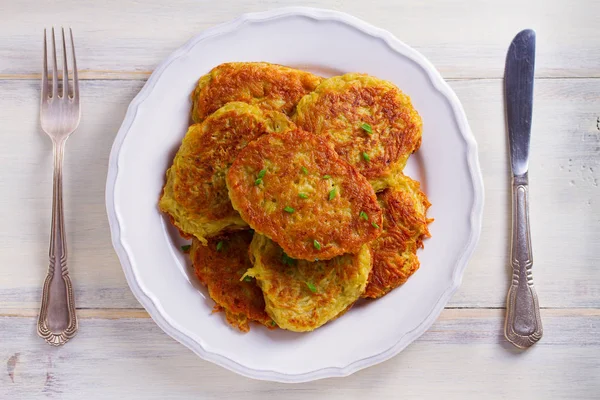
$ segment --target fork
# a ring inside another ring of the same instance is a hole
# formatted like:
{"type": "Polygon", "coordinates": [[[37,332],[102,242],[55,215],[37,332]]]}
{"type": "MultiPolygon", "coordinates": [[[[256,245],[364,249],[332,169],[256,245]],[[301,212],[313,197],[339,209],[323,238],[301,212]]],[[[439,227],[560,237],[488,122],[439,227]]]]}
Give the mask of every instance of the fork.
{"type": "Polygon", "coordinates": [[[69,94],[69,79],[64,27],[62,28],[63,56],[62,89],[59,93],[55,35],[52,27],[53,60],[52,83],[50,88],[48,80],[48,68],[46,28],[44,32],[43,67],[41,91],[40,114],[41,127],[52,140],[54,161],[52,215],[52,219],[49,252],[49,266],[43,288],[40,312],[37,329],[39,335],[52,345],[57,346],[63,345],[77,333],[78,325],[76,316],[73,289],[67,266],[67,252],[64,223],[62,193],[62,168],[65,143],[72,132],[79,126],[80,112],[78,78],[73,37],[71,29],[69,29],[72,50],[73,92],[69,94]]]}

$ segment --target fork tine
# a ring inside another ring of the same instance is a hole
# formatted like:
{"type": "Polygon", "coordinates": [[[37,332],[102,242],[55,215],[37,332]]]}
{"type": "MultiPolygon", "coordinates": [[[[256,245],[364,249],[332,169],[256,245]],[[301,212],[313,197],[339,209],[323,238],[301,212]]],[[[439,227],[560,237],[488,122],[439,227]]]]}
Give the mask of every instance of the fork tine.
{"type": "Polygon", "coordinates": [[[56,48],[54,28],[53,26],[52,31],[53,55],[53,64],[52,85],[52,96],[53,98],[57,97],[58,91],[58,76],[57,69],[56,48]]]}
{"type": "Polygon", "coordinates": [[[69,29],[71,40],[72,55],[73,71],[73,98],[75,101],[79,101],[79,95],[78,74],[76,61],[75,48],[74,41],[73,37],[72,30],[70,27],[69,29]]]}
{"type": "Polygon", "coordinates": [[[64,28],[62,27],[61,26],[62,34],[63,57],[63,81],[62,79],[63,84],[62,97],[64,98],[69,96],[68,72],[68,66],[66,49],[65,36],[64,28]]]}
{"type": "Polygon", "coordinates": [[[47,100],[48,94],[48,76],[47,53],[47,44],[46,29],[44,29],[44,37],[43,60],[43,67],[41,89],[41,97],[42,101],[47,100]]]}

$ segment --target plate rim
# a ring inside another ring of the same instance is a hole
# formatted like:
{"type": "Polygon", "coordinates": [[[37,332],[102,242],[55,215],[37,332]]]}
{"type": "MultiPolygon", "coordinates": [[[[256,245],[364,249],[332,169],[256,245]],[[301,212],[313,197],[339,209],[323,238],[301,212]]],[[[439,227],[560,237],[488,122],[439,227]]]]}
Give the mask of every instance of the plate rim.
{"type": "Polygon", "coordinates": [[[115,138],[110,153],[105,194],[106,206],[113,246],[121,264],[128,284],[135,297],[148,312],[157,325],[166,333],[187,347],[203,359],[214,363],[229,370],[250,378],[287,383],[298,383],[333,377],[344,377],[392,358],[428,330],[438,317],[451,297],[460,286],[464,271],[480,237],[484,198],[483,181],[478,158],[477,144],[469,126],[464,110],[457,96],[433,65],[421,54],[397,38],[393,34],[346,13],[332,10],[308,7],[284,7],[266,11],[243,14],[237,18],[207,29],[193,37],[167,57],[153,72],[143,87],[130,103],[123,122],[115,138]],[[137,115],[139,107],[149,95],[165,69],[174,61],[187,53],[198,43],[211,37],[233,32],[248,22],[264,22],[273,19],[292,16],[307,17],[317,21],[334,21],[343,23],[369,36],[381,39],[392,51],[412,60],[424,71],[434,88],[445,97],[451,107],[458,127],[466,146],[467,163],[473,188],[473,205],[469,219],[470,235],[455,264],[452,276],[452,283],[442,294],[426,318],[414,329],[401,336],[395,344],[384,351],[352,362],[342,367],[326,367],[298,374],[290,374],[269,370],[260,370],[247,367],[220,354],[205,350],[202,345],[174,327],[161,312],[150,295],[141,288],[133,270],[130,256],[121,238],[121,224],[115,210],[115,200],[114,193],[119,171],[119,158],[121,147],[137,115]]]}

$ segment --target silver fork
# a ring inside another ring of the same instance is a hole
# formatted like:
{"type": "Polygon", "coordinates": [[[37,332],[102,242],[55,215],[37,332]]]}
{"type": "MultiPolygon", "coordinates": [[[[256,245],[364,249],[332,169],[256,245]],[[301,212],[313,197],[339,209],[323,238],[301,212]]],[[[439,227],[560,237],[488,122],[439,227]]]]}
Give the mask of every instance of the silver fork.
{"type": "Polygon", "coordinates": [[[42,79],[40,113],[41,127],[52,140],[54,160],[52,218],[49,252],[49,266],[43,288],[41,306],[38,323],[38,334],[50,344],[56,346],[64,344],[75,335],[78,327],[72,286],[67,267],[67,250],[65,238],[62,193],[62,168],[65,143],[72,132],[78,127],[80,119],[79,91],[77,69],[72,31],[69,29],[72,50],[73,92],[69,93],[68,67],[64,28],[62,28],[63,62],[62,90],[59,95],[58,75],[54,29],[52,27],[53,60],[52,84],[49,88],[46,29],[44,32],[43,68],[42,79]]]}

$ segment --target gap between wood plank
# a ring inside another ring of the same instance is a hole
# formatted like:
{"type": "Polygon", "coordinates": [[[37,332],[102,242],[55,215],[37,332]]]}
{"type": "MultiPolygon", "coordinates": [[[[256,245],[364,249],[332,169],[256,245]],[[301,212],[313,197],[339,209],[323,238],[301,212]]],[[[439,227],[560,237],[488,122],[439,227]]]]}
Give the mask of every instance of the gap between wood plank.
{"type": "MultiPolygon", "coordinates": [[[[80,70],[78,76],[79,80],[147,80],[153,71],[120,71],[98,70],[80,70]]],[[[41,80],[41,73],[32,73],[30,74],[0,74],[0,80],[41,80]]],[[[465,81],[498,80],[502,80],[502,77],[445,77],[445,81],[465,81]]],[[[600,79],[598,76],[555,76],[551,77],[536,77],[536,80],[586,79],[600,79]]],[[[62,79],[60,73],[58,79],[62,79]]]]}
{"type": "MultiPolygon", "coordinates": [[[[149,314],[143,309],[77,309],[77,314],[80,319],[146,319],[150,318],[149,314]]],[[[504,308],[454,308],[450,307],[444,309],[439,318],[444,319],[477,318],[495,318],[504,316],[504,308]]],[[[554,317],[567,317],[571,316],[584,317],[600,317],[600,309],[596,308],[542,308],[542,314],[554,317]]],[[[37,318],[39,310],[35,309],[0,309],[0,318],[4,317],[23,318],[37,318]]]]}
{"type": "MultiPolygon", "coordinates": [[[[145,319],[150,318],[149,314],[143,309],[77,309],[77,317],[80,319],[134,319],[143,318],[145,319]]],[[[35,309],[0,309],[0,318],[4,317],[27,318],[37,318],[39,310],[35,309]]]]}

